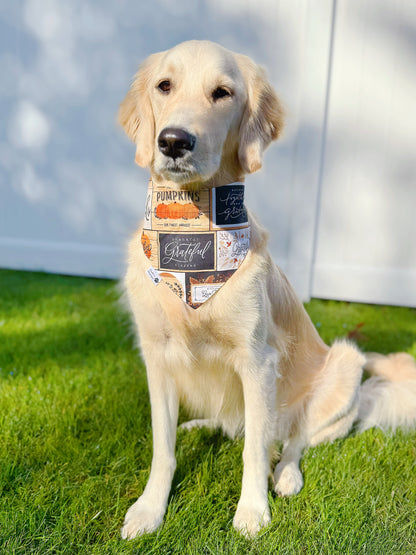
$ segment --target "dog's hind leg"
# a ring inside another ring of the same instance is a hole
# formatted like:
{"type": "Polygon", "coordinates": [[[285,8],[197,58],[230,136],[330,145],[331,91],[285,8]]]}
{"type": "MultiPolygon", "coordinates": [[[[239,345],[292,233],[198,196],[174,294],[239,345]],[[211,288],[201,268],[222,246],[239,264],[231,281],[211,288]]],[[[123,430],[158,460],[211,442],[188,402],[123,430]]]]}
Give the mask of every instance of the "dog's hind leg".
{"type": "Polygon", "coordinates": [[[347,342],[339,341],[332,346],[304,401],[301,419],[298,423],[299,435],[290,438],[284,448],[280,462],[276,466],[274,473],[275,490],[278,495],[284,496],[297,494],[303,488],[303,478],[298,465],[304,448],[345,436],[351,428],[358,411],[358,394],[363,364],[365,359],[355,347],[347,342]]]}
{"type": "Polygon", "coordinates": [[[293,437],[288,440],[284,446],[280,461],[278,463],[275,468],[273,477],[274,479],[274,491],[280,496],[286,496],[298,494],[303,486],[303,478],[299,466],[299,464],[305,444],[304,438],[299,437],[293,437]]]}
{"type": "Polygon", "coordinates": [[[307,445],[312,446],[325,442],[331,442],[348,434],[358,413],[358,401],[359,389],[362,373],[362,367],[366,358],[352,345],[342,340],[334,344],[329,351],[328,355],[305,405],[303,421],[303,433],[307,439],[307,445]]]}

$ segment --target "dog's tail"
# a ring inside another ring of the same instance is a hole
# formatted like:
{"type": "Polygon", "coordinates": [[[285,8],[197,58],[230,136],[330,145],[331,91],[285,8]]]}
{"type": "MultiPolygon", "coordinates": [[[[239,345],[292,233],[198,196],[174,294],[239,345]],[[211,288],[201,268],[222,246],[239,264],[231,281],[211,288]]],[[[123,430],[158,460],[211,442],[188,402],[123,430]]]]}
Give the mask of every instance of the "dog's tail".
{"type": "Polygon", "coordinates": [[[408,429],[416,428],[416,366],[415,361],[411,355],[404,353],[398,353],[385,356],[373,353],[366,355],[367,362],[363,368],[372,375],[361,385],[360,392],[359,413],[357,418],[359,431],[363,431],[372,427],[378,427],[384,430],[400,428],[408,429]]]}

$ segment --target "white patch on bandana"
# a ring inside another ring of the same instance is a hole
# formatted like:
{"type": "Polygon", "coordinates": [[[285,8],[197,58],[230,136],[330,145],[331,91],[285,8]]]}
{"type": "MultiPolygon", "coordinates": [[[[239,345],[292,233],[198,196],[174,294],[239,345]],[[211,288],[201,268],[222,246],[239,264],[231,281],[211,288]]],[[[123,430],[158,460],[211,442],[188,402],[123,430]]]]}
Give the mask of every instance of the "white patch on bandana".
{"type": "Polygon", "coordinates": [[[217,269],[222,270],[237,269],[243,261],[249,249],[250,235],[250,227],[239,230],[221,230],[217,231],[217,269]]]}
{"type": "Polygon", "coordinates": [[[152,267],[149,267],[146,272],[149,277],[155,285],[158,285],[162,280],[160,276],[158,271],[152,267]]]}

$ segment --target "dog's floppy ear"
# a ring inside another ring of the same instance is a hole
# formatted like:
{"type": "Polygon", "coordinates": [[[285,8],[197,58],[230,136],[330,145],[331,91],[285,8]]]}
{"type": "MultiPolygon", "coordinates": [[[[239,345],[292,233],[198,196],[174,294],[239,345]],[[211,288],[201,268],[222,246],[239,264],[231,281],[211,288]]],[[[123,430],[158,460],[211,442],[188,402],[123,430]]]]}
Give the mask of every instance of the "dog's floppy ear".
{"type": "Polygon", "coordinates": [[[137,164],[143,167],[149,166],[153,158],[155,137],[155,126],[153,112],[149,96],[149,88],[154,66],[160,55],[160,53],[152,55],[141,65],[127,94],[120,106],[118,114],[118,122],[124,129],[129,138],[136,144],[136,155],[135,160],[137,164]]]}
{"type": "Polygon", "coordinates": [[[238,156],[243,170],[247,173],[253,173],[262,167],[263,152],[271,142],[279,137],[283,128],[284,118],[283,108],[275,92],[265,76],[265,71],[248,58],[240,55],[239,63],[242,73],[246,81],[248,96],[247,103],[240,127],[238,156]]]}

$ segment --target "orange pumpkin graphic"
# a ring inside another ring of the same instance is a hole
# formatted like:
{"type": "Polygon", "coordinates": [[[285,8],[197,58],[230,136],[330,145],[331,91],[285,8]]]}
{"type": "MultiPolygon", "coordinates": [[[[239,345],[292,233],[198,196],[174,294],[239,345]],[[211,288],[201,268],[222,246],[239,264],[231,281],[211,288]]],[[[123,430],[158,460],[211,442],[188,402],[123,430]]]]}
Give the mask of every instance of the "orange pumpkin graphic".
{"type": "Polygon", "coordinates": [[[156,217],[161,219],[165,219],[169,216],[167,216],[168,209],[168,205],[162,203],[162,204],[157,205],[156,210],[156,217]]]}
{"type": "Polygon", "coordinates": [[[196,205],[192,203],[182,204],[175,202],[168,204],[161,204],[157,205],[155,213],[156,217],[160,219],[194,219],[198,218],[200,213],[199,209],[196,205]]]}
{"type": "Polygon", "coordinates": [[[141,240],[141,241],[145,255],[150,259],[151,255],[152,246],[149,238],[146,234],[142,233],[141,240]]]}
{"type": "Polygon", "coordinates": [[[199,209],[195,204],[191,203],[186,203],[188,204],[183,205],[183,216],[181,216],[185,219],[194,219],[198,217],[199,215],[199,209]]]}
{"type": "Polygon", "coordinates": [[[183,205],[175,202],[170,204],[167,207],[167,217],[170,219],[178,219],[182,217],[183,211],[183,205]]]}

